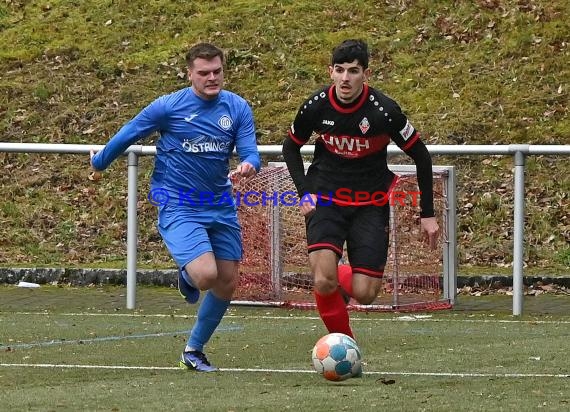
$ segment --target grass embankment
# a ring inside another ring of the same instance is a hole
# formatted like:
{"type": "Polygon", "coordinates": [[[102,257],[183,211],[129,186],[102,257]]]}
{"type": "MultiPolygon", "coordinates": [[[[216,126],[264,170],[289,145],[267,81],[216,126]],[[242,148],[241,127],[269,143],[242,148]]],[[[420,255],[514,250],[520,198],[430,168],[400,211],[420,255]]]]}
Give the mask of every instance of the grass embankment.
{"type": "MultiPolygon", "coordinates": [[[[207,2],[87,1],[7,1],[0,4],[0,140],[7,142],[28,142],[102,144],[126,121],[157,96],[186,86],[183,54],[196,41],[212,41],[227,50],[227,87],[248,99],[255,112],[260,144],[280,144],[299,104],[312,90],[329,81],[326,70],[331,48],[342,39],[353,37],[365,38],[371,46],[373,75],[370,83],[396,98],[429,144],[570,144],[568,42],[569,22],[564,1],[408,1],[372,3],[367,1],[291,2],[260,2],[252,0],[207,2]]],[[[20,155],[0,153],[2,200],[0,204],[0,265],[121,266],[125,260],[126,214],[126,169],[124,161],[117,161],[98,184],[88,180],[88,158],[68,155],[20,155]]],[[[471,266],[507,267],[512,260],[512,158],[460,157],[435,158],[435,163],[457,165],[459,177],[459,236],[460,270],[468,272],[471,266]]],[[[565,157],[542,156],[527,158],[526,263],[531,270],[562,274],[570,269],[569,162],[565,157]]],[[[145,200],[152,159],[142,159],[140,194],[140,264],[155,267],[171,265],[154,227],[155,211],[145,200]]],[[[142,143],[154,144],[156,135],[142,143]]]]}

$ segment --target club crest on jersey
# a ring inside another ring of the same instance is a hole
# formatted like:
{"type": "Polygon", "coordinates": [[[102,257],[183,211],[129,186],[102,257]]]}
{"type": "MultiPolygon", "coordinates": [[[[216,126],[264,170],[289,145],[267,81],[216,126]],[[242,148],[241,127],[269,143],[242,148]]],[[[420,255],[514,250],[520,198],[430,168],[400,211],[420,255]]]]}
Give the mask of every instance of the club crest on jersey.
{"type": "Polygon", "coordinates": [[[232,121],[230,117],[226,115],[223,115],[218,121],[219,126],[221,127],[225,130],[229,130],[230,129],[232,125],[232,121]]]}
{"type": "Polygon", "coordinates": [[[359,124],[359,127],[362,133],[365,134],[369,130],[370,126],[370,124],[367,118],[365,117],[364,117],[359,124]]]}

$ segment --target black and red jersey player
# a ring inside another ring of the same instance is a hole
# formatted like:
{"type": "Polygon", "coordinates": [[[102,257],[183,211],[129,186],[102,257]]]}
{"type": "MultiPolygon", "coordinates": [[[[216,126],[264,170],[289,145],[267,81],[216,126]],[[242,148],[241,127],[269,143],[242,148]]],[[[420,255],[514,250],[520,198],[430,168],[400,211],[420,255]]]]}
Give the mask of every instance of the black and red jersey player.
{"type": "Polygon", "coordinates": [[[333,84],[314,93],[299,109],[283,146],[283,156],[301,199],[300,210],[305,217],[310,266],[314,277],[314,291],[318,311],[329,332],[338,332],[353,336],[344,297],[350,296],[362,304],[371,304],[379,293],[388,250],[390,192],[397,178],[387,167],[387,146],[392,141],[415,161],[420,197],[421,230],[431,247],[435,249],[439,228],[434,216],[432,166],[431,157],[419,135],[395,101],[367,84],[371,72],[368,66],[369,56],[367,44],[360,40],[346,40],[333,50],[329,73],[333,84]],[[313,160],[306,174],[300,149],[316,134],[313,160]],[[350,266],[338,266],[345,242],[350,266]]]}

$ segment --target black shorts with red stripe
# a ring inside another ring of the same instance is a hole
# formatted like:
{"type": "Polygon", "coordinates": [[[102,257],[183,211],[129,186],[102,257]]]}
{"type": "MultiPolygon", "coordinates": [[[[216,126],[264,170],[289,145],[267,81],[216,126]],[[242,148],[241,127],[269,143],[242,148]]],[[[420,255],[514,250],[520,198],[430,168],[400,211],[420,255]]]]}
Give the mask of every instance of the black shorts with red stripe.
{"type": "Polygon", "coordinates": [[[343,253],[344,244],[346,243],[348,258],[353,271],[374,277],[382,277],[387,258],[389,239],[389,205],[377,206],[373,205],[363,206],[342,206],[335,204],[329,203],[325,205],[318,204],[315,211],[306,220],[306,226],[308,250],[310,252],[322,249],[328,249],[334,251],[340,258],[343,253]]]}

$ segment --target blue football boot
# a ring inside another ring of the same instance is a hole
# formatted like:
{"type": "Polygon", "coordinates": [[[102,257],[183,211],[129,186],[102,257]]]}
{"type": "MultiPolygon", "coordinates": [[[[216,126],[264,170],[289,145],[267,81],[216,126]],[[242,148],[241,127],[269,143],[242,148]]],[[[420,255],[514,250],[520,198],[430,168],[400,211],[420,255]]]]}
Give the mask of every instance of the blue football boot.
{"type": "Polygon", "coordinates": [[[200,351],[195,350],[193,351],[183,352],[181,356],[181,360],[179,362],[179,367],[202,372],[214,372],[218,370],[217,368],[211,365],[204,353],[200,351]]]}

